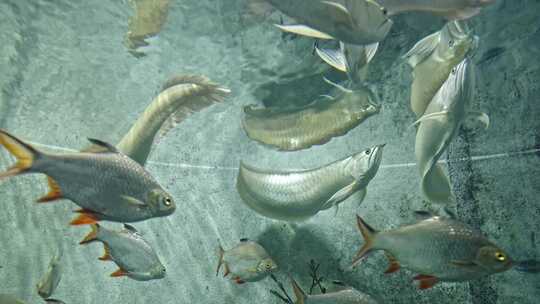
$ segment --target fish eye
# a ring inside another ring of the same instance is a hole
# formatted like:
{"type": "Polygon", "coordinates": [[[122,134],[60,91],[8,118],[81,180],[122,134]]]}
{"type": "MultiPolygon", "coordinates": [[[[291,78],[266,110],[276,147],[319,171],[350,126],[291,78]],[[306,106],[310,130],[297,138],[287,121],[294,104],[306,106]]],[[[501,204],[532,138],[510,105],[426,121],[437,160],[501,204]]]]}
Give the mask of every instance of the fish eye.
{"type": "Polygon", "coordinates": [[[367,149],[365,152],[366,155],[369,155],[371,153],[370,149],[367,149]]]}
{"type": "Polygon", "coordinates": [[[454,68],[456,67],[452,68],[451,72],[452,74],[456,74],[456,68],[454,68]]]}
{"type": "Polygon", "coordinates": [[[502,262],[506,261],[506,258],[505,254],[504,254],[500,252],[496,252],[495,254],[495,258],[499,261],[502,262]]]}
{"type": "Polygon", "coordinates": [[[388,12],[386,8],[381,8],[382,12],[385,16],[389,13],[388,12]]]}
{"type": "Polygon", "coordinates": [[[454,45],[454,40],[450,40],[448,44],[450,46],[448,47],[453,47],[454,45]]]}
{"type": "Polygon", "coordinates": [[[172,202],[172,201],[170,197],[166,197],[165,199],[164,197],[163,204],[166,206],[171,206],[172,202]]]}

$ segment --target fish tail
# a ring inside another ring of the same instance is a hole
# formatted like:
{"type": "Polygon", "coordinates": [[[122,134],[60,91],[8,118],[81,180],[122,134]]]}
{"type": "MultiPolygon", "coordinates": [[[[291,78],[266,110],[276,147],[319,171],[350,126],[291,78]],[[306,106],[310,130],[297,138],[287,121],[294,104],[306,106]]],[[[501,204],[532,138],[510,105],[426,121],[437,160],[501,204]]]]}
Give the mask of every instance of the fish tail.
{"type": "Polygon", "coordinates": [[[31,169],[34,163],[35,159],[39,157],[42,153],[38,151],[34,148],[28,144],[17,138],[4,130],[0,129],[0,144],[3,146],[12,154],[17,158],[17,163],[6,171],[0,174],[0,179],[21,174],[31,169]]]}
{"type": "Polygon", "coordinates": [[[357,265],[360,260],[365,256],[373,249],[374,242],[375,236],[376,238],[377,231],[371,227],[357,214],[357,221],[358,227],[364,239],[364,243],[353,260],[353,267],[357,265]]]}
{"type": "Polygon", "coordinates": [[[290,279],[296,299],[295,304],[304,304],[307,297],[306,293],[305,293],[295,280],[291,277],[290,279]]]}
{"type": "Polygon", "coordinates": [[[223,256],[224,258],[224,252],[225,252],[220,243],[218,246],[218,254],[219,258],[217,267],[216,272],[216,276],[218,276],[221,267],[224,263],[224,261],[223,256]]]}
{"type": "Polygon", "coordinates": [[[91,225],[91,229],[90,233],[78,244],[85,244],[98,240],[98,235],[100,228],[99,224],[96,223],[91,225]]]}

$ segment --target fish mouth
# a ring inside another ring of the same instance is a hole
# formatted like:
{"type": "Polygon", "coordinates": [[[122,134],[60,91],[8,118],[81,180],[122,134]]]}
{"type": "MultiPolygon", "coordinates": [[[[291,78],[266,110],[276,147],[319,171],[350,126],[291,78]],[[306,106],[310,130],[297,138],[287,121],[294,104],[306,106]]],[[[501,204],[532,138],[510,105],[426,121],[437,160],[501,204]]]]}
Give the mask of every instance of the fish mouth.
{"type": "Polygon", "coordinates": [[[377,171],[379,167],[382,160],[382,155],[383,149],[386,144],[386,143],[382,144],[381,144],[374,147],[369,162],[371,165],[369,170],[375,172],[377,171]]]}

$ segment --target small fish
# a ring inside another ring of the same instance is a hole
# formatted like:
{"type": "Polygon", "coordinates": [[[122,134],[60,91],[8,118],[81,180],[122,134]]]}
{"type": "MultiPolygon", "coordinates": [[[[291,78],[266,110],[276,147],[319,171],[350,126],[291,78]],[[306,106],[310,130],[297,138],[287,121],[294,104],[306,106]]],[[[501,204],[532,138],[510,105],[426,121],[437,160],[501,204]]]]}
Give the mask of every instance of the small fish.
{"type": "Polygon", "coordinates": [[[62,275],[63,268],[61,263],[62,253],[62,249],[59,249],[56,255],[52,258],[50,262],[47,270],[37,285],[37,290],[39,295],[44,299],[49,298],[53,294],[57,287],[61,279],[62,275]]]}
{"type": "Polygon", "coordinates": [[[352,155],[346,158],[315,169],[294,171],[262,170],[241,163],[237,181],[237,189],[244,203],[258,213],[266,217],[289,221],[304,220],[315,215],[320,211],[335,207],[352,195],[357,192],[360,194],[359,202],[361,203],[366,194],[367,186],[378,170],[382,157],[382,152],[384,145],[379,145],[352,155]]]}
{"type": "Polygon", "coordinates": [[[4,130],[0,130],[0,143],[18,159],[17,163],[5,172],[0,174],[0,179],[16,175],[28,173],[42,173],[47,175],[50,192],[37,201],[41,203],[49,202],[61,199],[70,199],[83,209],[76,211],[82,214],[70,224],[74,225],[89,224],[102,220],[121,222],[131,222],[140,221],[155,217],[167,216],[173,213],[176,208],[172,198],[155,180],[144,168],[109,144],[95,139],[89,139],[94,145],[87,152],[57,154],[42,152],[25,143],[4,130]]]}
{"type": "Polygon", "coordinates": [[[424,195],[429,201],[448,204],[454,201],[449,180],[438,161],[459,130],[467,117],[471,117],[480,120],[487,128],[489,124],[489,118],[485,113],[468,111],[470,101],[474,99],[475,83],[475,66],[467,57],[452,70],[449,77],[437,93],[427,108],[424,114],[415,124],[419,124],[416,136],[415,153],[421,178],[421,188],[424,195]]]}
{"type": "Polygon", "coordinates": [[[142,166],[144,166],[149,155],[156,138],[161,138],[179,123],[194,113],[206,108],[211,105],[222,101],[231,91],[212,82],[206,77],[194,75],[182,75],[171,78],[163,87],[161,92],[152,102],[140,116],[130,129],[117,145],[117,149],[137,162],[142,166]]]}
{"type": "Polygon", "coordinates": [[[306,36],[324,39],[336,39],[348,43],[360,45],[365,45],[375,43],[383,40],[388,33],[393,23],[386,15],[386,10],[375,2],[371,0],[350,0],[328,1],[296,0],[298,1],[282,0],[266,0],[266,1],[285,14],[301,23],[300,25],[275,25],[282,30],[306,36]]]}
{"type": "Polygon", "coordinates": [[[425,211],[417,214],[423,218],[417,223],[391,230],[379,232],[372,228],[357,215],[357,224],[365,242],[352,262],[354,267],[367,253],[376,250],[385,250],[390,263],[389,269],[384,273],[392,273],[398,271],[401,266],[419,274],[413,279],[420,281],[420,289],[430,288],[440,281],[456,282],[467,281],[505,271],[511,268],[513,264],[512,259],[501,249],[490,241],[478,231],[452,218],[426,215],[425,211]]]}
{"type": "Polygon", "coordinates": [[[12,295],[8,294],[0,294],[0,304],[25,304],[27,303],[19,299],[12,295]]]}
{"type": "Polygon", "coordinates": [[[253,241],[246,239],[242,239],[239,245],[225,251],[220,244],[219,247],[219,260],[216,272],[218,276],[221,267],[224,266],[224,277],[230,276],[232,280],[238,284],[242,284],[246,282],[254,282],[262,280],[272,272],[276,270],[278,266],[272,259],[264,248],[259,244],[253,241]]]}
{"type": "Polygon", "coordinates": [[[514,268],[518,271],[522,272],[531,273],[540,273],[540,261],[538,260],[527,260],[523,261],[517,262],[514,268]]]}
{"type": "Polygon", "coordinates": [[[377,304],[378,302],[370,296],[355,289],[351,287],[345,287],[338,291],[315,295],[307,295],[301,288],[294,279],[291,278],[291,282],[296,299],[295,304],[377,304]]]}
{"type": "Polygon", "coordinates": [[[413,82],[411,88],[411,108],[418,118],[423,115],[428,105],[448,77],[452,69],[464,59],[467,54],[476,48],[478,42],[478,38],[472,34],[464,22],[457,21],[453,21],[447,23],[442,30],[428,36],[423,39],[414,46],[404,57],[413,69],[413,82]]]}
{"type": "Polygon", "coordinates": [[[111,277],[117,277],[126,276],[138,281],[145,281],[165,278],[166,270],[160,261],[157,255],[151,246],[135,228],[124,223],[124,229],[120,231],[109,230],[93,223],[91,231],[79,244],[86,244],[95,241],[101,241],[104,245],[104,255],[98,260],[107,261],[112,261],[118,265],[119,269],[111,274],[111,277]]]}
{"type": "Polygon", "coordinates": [[[306,149],[314,145],[324,144],[333,138],[345,134],[371,116],[379,112],[380,106],[374,102],[375,96],[367,87],[352,91],[335,84],[339,89],[338,97],[333,97],[320,99],[304,107],[292,109],[256,109],[251,106],[244,107],[245,116],[243,120],[243,127],[247,135],[252,139],[280,150],[291,151],[306,149]]]}
{"type": "Polygon", "coordinates": [[[377,2],[388,10],[389,16],[412,11],[424,12],[443,17],[449,20],[464,19],[470,18],[480,13],[482,8],[495,3],[495,0],[417,0],[374,0],[377,2]]]}
{"type": "Polygon", "coordinates": [[[356,45],[340,42],[340,47],[338,50],[332,49],[321,49],[316,46],[315,49],[316,53],[327,63],[333,67],[343,72],[346,72],[350,80],[357,84],[361,84],[365,80],[367,73],[367,65],[375,55],[378,49],[379,43],[375,43],[364,46],[365,45],[356,45]]]}

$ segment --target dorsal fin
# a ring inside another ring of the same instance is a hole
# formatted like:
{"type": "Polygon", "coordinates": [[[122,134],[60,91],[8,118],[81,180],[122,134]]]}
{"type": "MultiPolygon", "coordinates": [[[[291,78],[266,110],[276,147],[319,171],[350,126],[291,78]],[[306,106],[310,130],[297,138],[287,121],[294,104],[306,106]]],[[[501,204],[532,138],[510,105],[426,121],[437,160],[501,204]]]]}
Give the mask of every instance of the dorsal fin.
{"type": "Polygon", "coordinates": [[[124,223],[124,227],[125,229],[130,231],[134,233],[139,233],[137,229],[131,225],[124,223]]]}
{"type": "Polygon", "coordinates": [[[108,143],[97,139],[92,138],[88,138],[88,139],[92,144],[92,146],[86,149],[82,150],[82,152],[99,153],[119,153],[119,152],[116,147],[115,147],[108,143]]]}
{"type": "Polygon", "coordinates": [[[240,242],[247,242],[250,240],[247,238],[242,238],[241,237],[240,242]]]}

